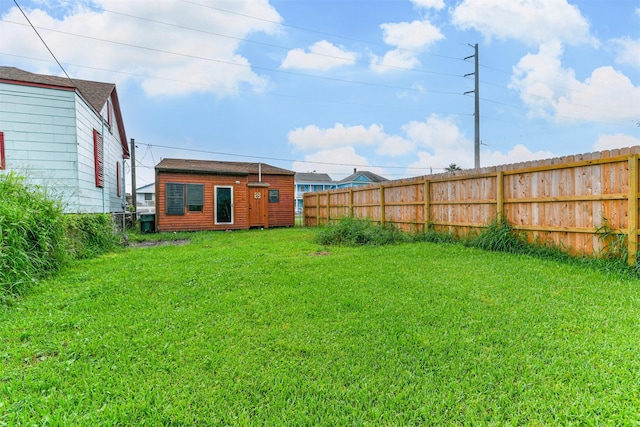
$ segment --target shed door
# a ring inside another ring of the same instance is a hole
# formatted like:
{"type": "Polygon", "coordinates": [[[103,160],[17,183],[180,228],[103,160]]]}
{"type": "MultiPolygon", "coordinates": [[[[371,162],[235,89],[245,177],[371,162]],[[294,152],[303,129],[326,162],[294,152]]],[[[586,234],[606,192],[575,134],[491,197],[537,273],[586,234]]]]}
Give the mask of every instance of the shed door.
{"type": "Polygon", "coordinates": [[[264,187],[249,187],[249,227],[268,227],[268,189],[264,187]]]}
{"type": "Polygon", "coordinates": [[[233,224],[233,187],[215,186],[215,224],[233,224]]]}

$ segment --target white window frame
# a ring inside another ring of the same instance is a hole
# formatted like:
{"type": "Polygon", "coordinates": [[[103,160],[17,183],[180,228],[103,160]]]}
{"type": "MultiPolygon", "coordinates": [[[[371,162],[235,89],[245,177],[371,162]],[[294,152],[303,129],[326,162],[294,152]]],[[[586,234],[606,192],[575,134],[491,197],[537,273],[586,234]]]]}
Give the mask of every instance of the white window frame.
{"type": "Polygon", "coordinates": [[[233,186],[219,185],[221,186],[214,186],[214,223],[217,225],[230,225],[234,224],[234,195],[233,186]],[[217,201],[218,197],[218,189],[230,189],[231,197],[231,222],[218,222],[218,205],[217,201]]]}

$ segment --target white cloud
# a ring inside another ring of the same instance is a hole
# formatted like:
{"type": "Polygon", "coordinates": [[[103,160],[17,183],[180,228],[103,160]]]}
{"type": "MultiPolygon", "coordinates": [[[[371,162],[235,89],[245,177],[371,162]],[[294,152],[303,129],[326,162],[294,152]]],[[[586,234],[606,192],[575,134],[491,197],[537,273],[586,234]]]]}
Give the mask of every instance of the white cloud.
{"type": "Polygon", "coordinates": [[[546,159],[557,157],[557,155],[549,151],[542,151],[532,152],[526,146],[519,144],[510,149],[506,154],[498,151],[483,150],[481,154],[481,165],[484,167],[501,165],[546,159]]]}
{"type": "Polygon", "coordinates": [[[373,70],[380,73],[392,70],[394,68],[402,68],[411,69],[419,65],[418,59],[419,51],[445,38],[439,29],[427,20],[417,21],[412,22],[386,23],[380,26],[383,31],[383,39],[386,44],[398,48],[387,52],[382,58],[376,56],[372,56],[371,66],[373,70]]]}
{"type": "Polygon", "coordinates": [[[289,132],[288,137],[289,144],[294,145],[296,148],[307,151],[345,146],[366,145],[373,145],[378,144],[385,140],[389,136],[384,133],[383,127],[375,124],[371,125],[367,128],[361,125],[355,126],[345,126],[337,122],[333,128],[323,129],[315,125],[310,125],[303,128],[298,128],[289,132]]]}
{"type": "Polygon", "coordinates": [[[540,50],[537,54],[529,54],[522,58],[514,68],[510,88],[520,91],[521,98],[533,116],[553,117],[558,121],[567,121],[584,120],[598,122],[611,122],[632,119],[640,116],[640,87],[634,86],[628,77],[609,66],[601,67],[594,70],[589,78],[582,82],[577,79],[573,70],[562,66],[561,58],[563,51],[559,42],[553,42],[541,45],[540,50]]]}
{"type": "Polygon", "coordinates": [[[308,53],[301,49],[294,49],[288,52],[286,57],[281,64],[281,68],[308,69],[327,70],[338,67],[353,64],[357,58],[357,53],[350,52],[327,41],[323,40],[316,43],[310,47],[308,53]]]}
{"type": "Polygon", "coordinates": [[[381,175],[385,172],[379,168],[369,166],[367,159],[357,154],[353,146],[345,146],[326,150],[322,150],[305,156],[304,162],[294,162],[291,168],[295,171],[302,172],[309,172],[315,170],[321,171],[328,174],[334,179],[341,179],[353,173],[354,164],[359,169],[367,170],[381,175]]]}
{"type": "MultiPolygon", "coordinates": [[[[176,2],[160,2],[149,0],[126,2],[115,0],[95,0],[96,9],[83,6],[65,9],[64,15],[57,8],[25,10],[33,24],[37,26],[60,61],[65,64],[91,64],[92,69],[67,65],[67,71],[75,77],[120,83],[132,78],[139,79],[149,95],[179,95],[195,92],[213,92],[222,96],[235,94],[242,85],[257,91],[263,90],[267,80],[253,72],[247,59],[237,53],[240,41],[255,32],[275,33],[279,31],[280,16],[267,0],[213,1],[210,7],[176,2]],[[247,19],[239,14],[249,14],[263,19],[247,19]],[[235,13],[226,13],[213,7],[217,6],[235,13]],[[161,24],[167,21],[167,16],[171,17],[171,25],[161,24]],[[78,37],[69,34],[83,35],[78,37]]],[[[0,39],[13,41],[2,46],[4,53],[29,57],[35,57],[50,61],[50,57],[17,8],[13,8],[1,17],[5,21],[0,30],[0,39]]],[[[34,71],[59,74],[59,69],[53,64],[34,71]]]]}
{"type": "Polygon", "coordinates": [[[594,151],[600,151],[616,149],[621,148],[631,147],[640,145],[640,138],[624,134],[618,133],[619,134],[607,135],[601,135],[596,142],[593,147],[594,151]]]}
{"type": "Polygon", "coordinates": [[[553,40],[571,44],[578,44],[589,43],[594,45],[598,44],[597,40],[591,36],[588,21],[581,13],[577,6],[569,4],[566,0],[464,0],[454,8],[451,21],[459,28],[464,30],[474,29],[481,33],[488,41],[493,38],[504,39],[514,39],[532,45],[536,45],[553,40]]]}
{"type": "Polygon", "coordinates": [[[619,38],[612,41],[618,53],[617,62],[621,64],[625,64],[630,65],[640,70],[640,39],[632,39],[628,37],[622,37],[624,38],[619,38]]]}
{"type": "Polygon", "coordinates": [[[417,21],[410,22],[388,23],[380,25],[383,30],[383,39],[386,44],[403,49],[421,49],[445,38],[439,29],[427,20],[417,21]]]}
{"type": "Polygon", "coordinates": [[[428,9],[431,8],[438,10],[444,8],[445,4],[444,5],[444,0],[411,0],[411,1],[416,7],[428,9]]]}

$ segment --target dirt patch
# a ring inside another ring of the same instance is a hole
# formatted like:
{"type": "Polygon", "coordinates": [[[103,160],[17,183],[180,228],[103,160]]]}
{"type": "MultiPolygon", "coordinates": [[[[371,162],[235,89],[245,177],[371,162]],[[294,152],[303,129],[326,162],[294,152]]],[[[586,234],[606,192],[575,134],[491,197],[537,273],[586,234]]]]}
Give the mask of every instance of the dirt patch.
{"type": "Polygon", "coordinates": [[[326,256],[330,255],[330,252],[324,251],[317,251],[319,252],[314,252],[309,255],[311,256],[326,256]]]}
{"type": "Polygon", "coordinates": [[[182,246],[190,243],[190,239],[181,239],[177,240],[162,240],[152,241],[134,242],[130,243],[130,247],[138,248],[142,248],[162,246],[172,245],[173,246],[182,246]]]}

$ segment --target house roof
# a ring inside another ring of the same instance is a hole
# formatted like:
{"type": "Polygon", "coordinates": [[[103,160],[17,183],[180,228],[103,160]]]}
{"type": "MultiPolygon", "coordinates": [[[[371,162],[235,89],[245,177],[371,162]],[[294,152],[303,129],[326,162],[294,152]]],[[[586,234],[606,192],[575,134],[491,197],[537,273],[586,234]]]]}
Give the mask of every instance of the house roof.
{"type": "Polygon", "coordinates": [[[156,171],[203,173],[225,175],[242,175],[257,174],[260,172],[264,175],[295,175],[293,171],[272,166],[265,163],[233,162],[203,160],[181,159],[177,159],[165,158],[155,166],[156,171]]]}
{"type": "Polygon", "coordinates": [[[367,171],[356,171],[355,173],[337,182],[339,183],[337,184],[354,182],[360,176],[366,177],[368,181],[373,182],[383,182],[388,181],[388,179],[374,173],[367,171]]]}
{"type": "Polygon", "coordinates": [[[325,173],[317,173],[295,173],[295,180],[299,182],[320,182],[333,183],[333,179],[329,175],[325,173]]]}
{"type": "Polygon", "coordinates": [[[98,115],[111,95],[113,102],[113,106],[120,133],[120,137],[123,150],[123,156],[129,159],[129,150],[115,85],[115,84],[53,76],[32,73],[15,67],[0,66],[0,82],[52,87],[70,90],[76,90],[82,96],[98,115]]]}
{"type": "Polygon", "coordinates": [[[155,183],[151,183],[137,188],[136,191],[136,193],[155,193],[155,183]]]}

